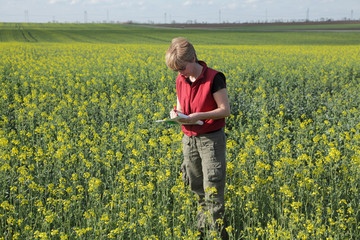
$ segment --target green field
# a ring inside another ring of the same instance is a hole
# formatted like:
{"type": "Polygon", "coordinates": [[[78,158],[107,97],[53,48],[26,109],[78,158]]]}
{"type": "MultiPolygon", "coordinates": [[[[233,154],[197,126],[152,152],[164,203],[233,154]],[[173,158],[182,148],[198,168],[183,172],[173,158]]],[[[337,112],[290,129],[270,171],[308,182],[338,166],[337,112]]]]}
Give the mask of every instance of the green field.
{"type": "MultiPolygon", "coordinates": [[[[172,38],[178,36],[188,37],[195,45],[198,57],[226,75],[232,115],[226,121],[227,153],[226,212],[230,240],[247,239],[273,240],[296,239],[360,239],[360,90],[359,32],[294,32],[221,29],[201,30],[153,28],[141,26],[104,24],[0,24],[0,240],[17,239],[70,239],[199,240],[196,225],[197,200],[181,179],[180,166],[183,161],[180,126],[157,124],[155,120],[166,118],[176,102],[175,79],[177,73],[166,68],[164,56],[172,38]]],[[[219,239],[216,232],[207,232],[207,240],[219,239]]]]}
{"type": "MultiPolygon", "coordinates": [[[[149,26],[116,24],[39,24],[31,23],[27,24],[13,23],[0,23],[0,42],[39,42],[62,43],[71,43],[78,42],[87,43],[144,44],[167,44],[170,39],[179,36],[183,36],[192,40],[194,44],[217,45],[307,45],[353,45],[360,44],[360,32],[311,32],[281,31],[291,26],[259,26],[243,28],[229,29],[225,28],[207,29],[185,29],[163,28],[157,28],[149,26]]],[[[344,29],[358,27],[358,23],[349,25],[324,25],[325,28],[338,28],[340,27],[344,29]]],[[[301,29],[305,26],[294,26],[295,29],[301,29]]],[[[323,25],[310,26],[313,27],[318,27],[323,25]]]]}

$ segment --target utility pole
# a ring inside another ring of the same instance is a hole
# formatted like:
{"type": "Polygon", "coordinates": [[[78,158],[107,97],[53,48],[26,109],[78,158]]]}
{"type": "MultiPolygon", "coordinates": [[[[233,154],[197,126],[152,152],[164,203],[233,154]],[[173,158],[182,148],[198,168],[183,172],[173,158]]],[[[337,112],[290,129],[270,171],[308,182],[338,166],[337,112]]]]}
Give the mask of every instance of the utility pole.
{"type": "Polygon", "coordinates": [[[219,11],[219,22],[221,25],[221,8],[219,11]]]}
{"type": "Polygon", "coordinates": [[[109,23],[109,10],[107,10],[107,23],[109,23]]]}
{"type": "Polygon", "coordinates": [[[309,8],[307,8],[306,18],[306,22],[310,21],[309,20],[309,8]]]}
{"type": "Polygon", "coordinates": [[[24,15],[25,13],[25,22],[27,22],[28,24],[29,20],[29,15],[28,10],[25,10],[24,15]]]}
{"type": "Polygon", "coordinates": [[[266,17],[265,21],[267,24],[268,20],[268,9],[266,7],[266,17]]]}
{"type": "Polygon", "coordinates": [[[353,20],[353,14],[354,12],[352,8],[351,13],[351,19],[349,20],[353,20]]]}
{"type": "Polygon", "coordinates": [[[87,23],[87,11],[84,11],[84,23],[87,23]]]}

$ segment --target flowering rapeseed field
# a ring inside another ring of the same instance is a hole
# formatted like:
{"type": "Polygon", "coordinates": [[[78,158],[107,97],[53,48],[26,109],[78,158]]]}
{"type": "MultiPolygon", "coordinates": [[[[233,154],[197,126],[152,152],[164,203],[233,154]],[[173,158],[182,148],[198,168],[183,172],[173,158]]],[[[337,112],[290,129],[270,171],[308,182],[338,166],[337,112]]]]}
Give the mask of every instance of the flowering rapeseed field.
{"type": "MultiPolygon", "coordinates": [[[[199,239],[195,226],[196,198],[181,182],[180,165],[182,161],[180,126],[154,124],[155,120],[165,118],[176,101],[175,88],[175,73],[168,70],[164,63],[165,45],[49,44],[0,43],[0,56],[0,239],[199,239]]],[[[227,230],[233,239],[356,239],[360,237],[359,221],[360,145],[360,75],[359,46],[196,46],[199,58],[226,74],[232,114],[227,120],[227,180],[226,201],[228,225],[227,230]]],[[[217,239],[216,233],[209,233],[209,239],[217,239]]]]}

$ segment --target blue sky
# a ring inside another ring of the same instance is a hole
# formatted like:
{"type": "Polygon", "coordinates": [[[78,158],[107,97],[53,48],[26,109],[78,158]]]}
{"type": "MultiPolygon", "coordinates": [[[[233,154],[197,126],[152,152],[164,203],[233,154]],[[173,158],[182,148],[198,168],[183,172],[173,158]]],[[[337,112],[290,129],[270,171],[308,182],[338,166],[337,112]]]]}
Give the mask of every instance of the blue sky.
{"type": "Polygon", "coordinates": [[[201,23],[240,22],[274,21],[279,20],[287,21],[298,20],[304,20],[308,16],[310,20],[332,19],[339,20],[346,18],[360,19],[360,0],[182,0],[184,1],[176,0],[0,0],[0,22],[50,22],[54,21],[63,22],[100,22],[107,21],[122,22],[131,21],[145,23],[156,23],[185,22],[189,21],[201,23]]]}

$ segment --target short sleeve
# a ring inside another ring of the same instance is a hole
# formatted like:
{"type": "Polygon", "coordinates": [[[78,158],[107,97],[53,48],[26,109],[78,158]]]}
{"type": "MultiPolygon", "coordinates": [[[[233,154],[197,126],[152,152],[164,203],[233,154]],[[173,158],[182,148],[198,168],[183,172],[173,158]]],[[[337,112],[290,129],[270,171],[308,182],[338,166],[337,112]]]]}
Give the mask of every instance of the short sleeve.
{"type": "Polygon", "coordinates": [[[220,72],[216,74],[214,78],[213,83],[211,90],[212,93],[214,93],[224,88],[226,88],[226,79],[224,74],[220,72]]]}

